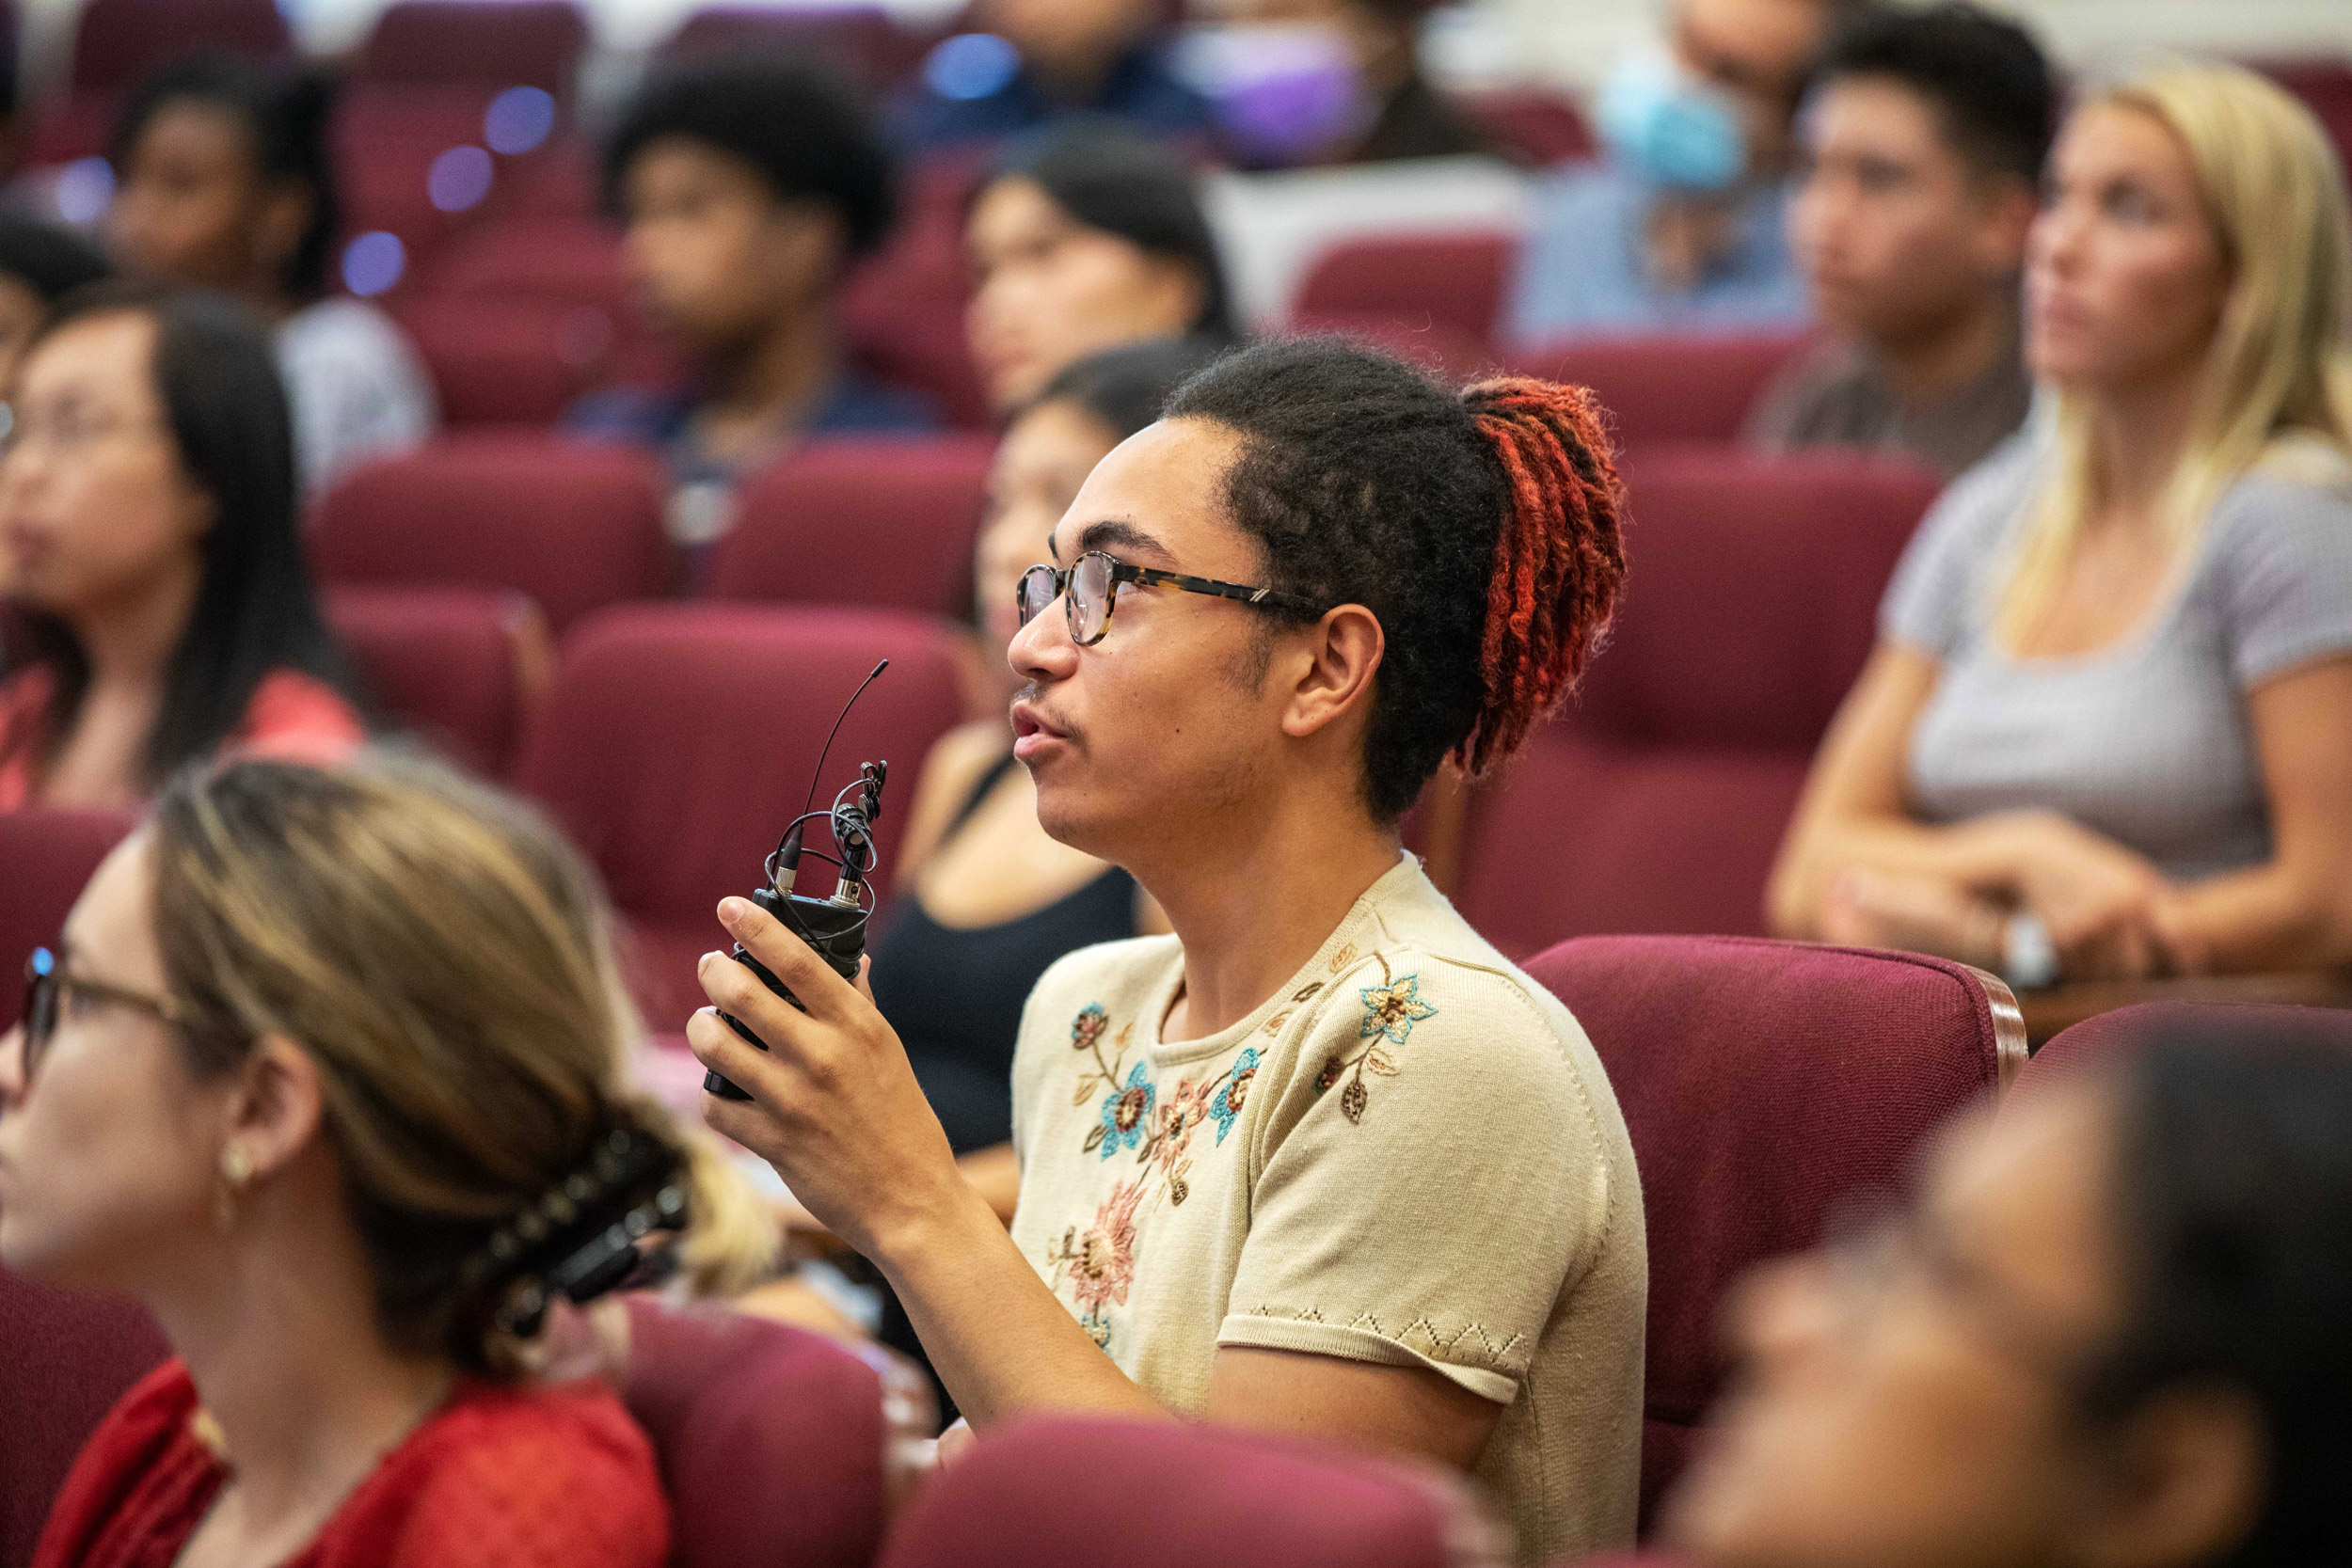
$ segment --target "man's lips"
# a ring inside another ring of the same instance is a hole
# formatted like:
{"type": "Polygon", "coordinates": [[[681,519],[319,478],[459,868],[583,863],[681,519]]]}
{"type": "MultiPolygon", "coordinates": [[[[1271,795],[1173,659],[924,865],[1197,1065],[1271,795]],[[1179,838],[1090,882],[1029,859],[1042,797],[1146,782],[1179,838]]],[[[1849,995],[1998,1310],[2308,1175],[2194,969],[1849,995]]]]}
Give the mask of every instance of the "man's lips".
{"type": "Polygon", "coordinates": [[[1068,739],[1068,734],[1044,718],[1026,699],[1014,702],[1009,713],[1015,738],[1013,751],[1017,758],[1025,759],[1046,747],[1068,739]]]}

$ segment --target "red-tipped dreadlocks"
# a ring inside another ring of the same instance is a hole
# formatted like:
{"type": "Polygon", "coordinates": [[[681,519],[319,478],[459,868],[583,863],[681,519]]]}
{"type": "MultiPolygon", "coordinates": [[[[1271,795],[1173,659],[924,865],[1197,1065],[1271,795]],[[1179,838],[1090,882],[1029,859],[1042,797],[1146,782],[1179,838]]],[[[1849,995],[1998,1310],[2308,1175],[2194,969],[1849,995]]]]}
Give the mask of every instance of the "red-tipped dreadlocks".
{"type": "Polygon", "coordinates": [[[1478,384],[1462,394],[1477,430],[1491,445],[1506,480],[1507,502],[1498,536],[1480,657],[1486,693],[1471,729],[1452,755],[1455,764],[1475,776],[1514,750],[1533,725],[1573,688],[1613,610],[1627,567],[1619,522],[1620,487],[1597,405],[1582,388],[1516,376],[1478,384]]]}

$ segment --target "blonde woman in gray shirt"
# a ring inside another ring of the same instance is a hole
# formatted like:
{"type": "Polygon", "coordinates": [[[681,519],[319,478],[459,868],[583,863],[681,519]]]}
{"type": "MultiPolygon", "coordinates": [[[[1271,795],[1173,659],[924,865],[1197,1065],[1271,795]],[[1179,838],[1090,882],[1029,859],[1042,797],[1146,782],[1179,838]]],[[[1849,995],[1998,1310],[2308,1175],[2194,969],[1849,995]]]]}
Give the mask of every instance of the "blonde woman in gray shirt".
{"type": "Polygon", "coordinates": [[[2056,392],[2053,427],[2021,436],[1955,483],[1923,525],[1885,598],[1880,644],[1824,741],[1768,891],[1768,919],[1782,934],[1943,953],[2007,972],[2013,981],[2320,967],[2352,960],[2352,370],[2344,356],[2352,261],[2343,169],[2310,114],[2265,80],[2236,68],[2169,62],[2089,92],[2065,123],[2028,250],[2026,345],[2036,375],[2056,392]]]}

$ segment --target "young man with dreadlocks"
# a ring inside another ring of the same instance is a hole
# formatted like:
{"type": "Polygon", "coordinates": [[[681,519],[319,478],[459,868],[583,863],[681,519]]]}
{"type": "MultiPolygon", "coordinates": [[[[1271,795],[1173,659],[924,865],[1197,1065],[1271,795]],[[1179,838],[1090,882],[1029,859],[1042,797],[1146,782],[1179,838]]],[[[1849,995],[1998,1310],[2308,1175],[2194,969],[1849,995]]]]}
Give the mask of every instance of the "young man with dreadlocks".
{"type": "Polygon", "coordinates": [[[721,921],[806,1003],[801,1014],[721,954],[703,960],[705,989],[772,1048],[756,1052],[706,1009],[689,1026],[695,1053],[755,1098],[705,1103],[710,1124],[771,1159],[800,1199],[889,1276],[944,1381],[976,1429],[1036,1409],[1190,1416],[1432,1456],[1478,1474],[1510,1509],[1529,1555],[1629,1542],[1635,1518],[1646,1269],[1642,1199],[1629,1143],[1603,1069],[1574,1019],[1471,930],[1400,848],[1395,824],[1445,758],[1476,774],[1505,755],[1577,677],[1622,581],[1616,481],[1594,406],[1581,389],[1515,378],[1452,392],[1393,360],[1339,342],[1310,341],[1262,344],[1212,365],[1095,469],[1052,538],[1056,562],[1024,578],[1013,723],[1049,833],[1129,870],[1165,909],[1176,933],[1081,950],[1047,972],[1028,1002],[1014,1069],[1021,1196],[1010,1235],[962,1182],[897,1040],[868,1002],[749,902],[728,899],[721,921]]]}

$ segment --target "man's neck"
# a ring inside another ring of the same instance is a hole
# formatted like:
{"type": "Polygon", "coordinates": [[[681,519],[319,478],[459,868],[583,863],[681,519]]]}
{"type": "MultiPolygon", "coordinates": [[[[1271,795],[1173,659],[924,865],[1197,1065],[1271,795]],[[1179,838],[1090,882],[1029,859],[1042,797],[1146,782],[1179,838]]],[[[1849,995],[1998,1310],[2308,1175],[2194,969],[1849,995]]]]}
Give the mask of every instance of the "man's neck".
{"type": "Polygon", "coordinates": [[[1248,1016],[1311,958],[1363,892],[1397,864],[1399,847],[1394,832],[1376,826],[1355,801],[1334,802],[1318,797],[1295,799],[1269,812],[1233,811],[1228,817],[1254,821],[1256,829],[1221,832],[1211,843],[1191,845],[1165,864],[1129,868],[1166,911],[1184,951],[1184,987],[1161,1036],[1172,1041],[1214,1036],[1248,1016]]]}
{"type": "Polygon", "coordinates": [[[709,368],[710,397],[700,415],[710,446],[733,449],[714,455],[736,456],[802,423],[823,402],[838,374],[838,355],[832,320],[822,309],[779,316],[770,330],[709,368]]]}
{"type": "Polygon", "coordinates": [[[2008,293],[1988,294],[1931,328],[1899,341],[1872,344],[1899,403],[1915,410],[1931,406],[1981,381],[2005,361],[2016,357],[2018,325],[2015,309],[2008,293]]]}

